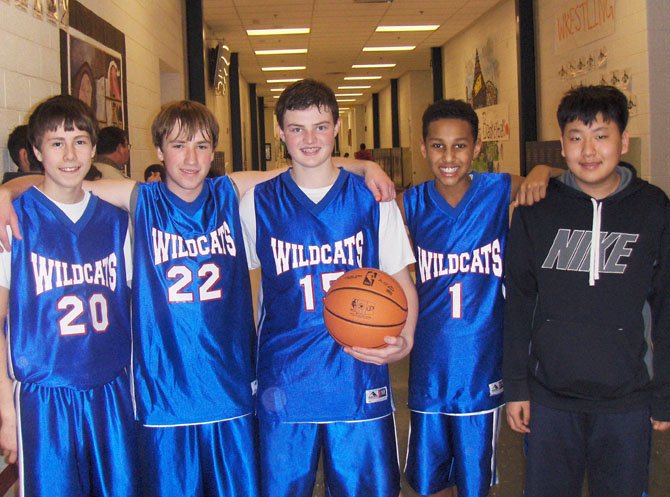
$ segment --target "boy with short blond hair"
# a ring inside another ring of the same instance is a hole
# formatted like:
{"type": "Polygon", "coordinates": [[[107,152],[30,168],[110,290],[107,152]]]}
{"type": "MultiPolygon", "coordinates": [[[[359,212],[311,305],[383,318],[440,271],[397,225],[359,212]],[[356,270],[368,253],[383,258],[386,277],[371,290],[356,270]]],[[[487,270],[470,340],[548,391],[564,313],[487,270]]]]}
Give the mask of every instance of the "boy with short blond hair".
{"type": "Polygon", "coordinates": [[[29,119],[29,139],[46,172],[40,183],[19,197],[14,204],[23,232],[22,239],[15,239],[11,251],[0,254],[0,313],[6,332],[0,335],[0,355],[7,355],[7,360],[0,360],[0,447],[10,463],[18,457],[21,492],[25,496],[98,497],[139,495],[135,434],[128,369],[130,365],[131,342],[128,281],[131,277],[127,214],[83,190],[82,183],[94,157],[97,137],[97,122],[90,109],[75,97],[63,95],[50,98],[39,104],[29,119]]]}
{"type": "Polygon", "coordinates": [[[533,207],[517,209],[511,225],[506,262],[506,302],[503,370],[507,402],[507,419],[513,430],[526,434],[528,447],[525,496],[530,497],[580,497],[586,472],[591,495],[642,496],[648,491],[651,430],[670,429],[670,203],[663,191],[636,177],[635,169],[620,161],[629,144],[627,99],[619,89],[607,86],[588,86],[572,89],[562,99],[557,110],[562,149],[569,171],[549,185],[546,200],[533,207]],[[652,367],[648,370],[645,360],[650,345],[653,352],[652,367]],[[651,325],[651,345],[647,344],[647,324],[651,325]]]}

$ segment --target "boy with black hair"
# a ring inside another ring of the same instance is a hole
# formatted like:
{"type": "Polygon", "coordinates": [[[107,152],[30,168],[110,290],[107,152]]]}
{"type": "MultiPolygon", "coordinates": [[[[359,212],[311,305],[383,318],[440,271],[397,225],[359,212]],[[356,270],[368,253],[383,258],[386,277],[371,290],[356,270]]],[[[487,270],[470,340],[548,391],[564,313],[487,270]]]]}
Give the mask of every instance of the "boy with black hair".
{"type": "Polygon", "coordinates": [[[19,125],[12,130],[8,137],[7,146],[11,159],[18,168],[18,172],[6,172],[3,177],[3,183],[20,176],[28,174],[43,174],[43,169],[42,164],[37,159],[28,141],[28,125],[19,125]]]}
{"type": "Polygon", "coordinates": [[[503,260],[509,221],[509,206],[514,198],[523,204],[536,202],[543,197],[550,174],[558,175],[563,171],[537,165],[526,179],[514,175],[471,172],[472,163],[479,153],[481,144],[478,139],[478,116],[470,104],[453,99],[436,101],[423,114],[422,153],[435,178],[410,189],[398,197],[414,247],[416,261],[416,284],[419,297],[419,314],[410,365],[409,400],[411,426],[405,475],[411,486],[422,495],[450,496],[457,487],[459,497],[486,497],[497,479],[495,455],[500,413],[503,403],[502,366],[503,260]]]}
{"type": "Polygon", "coordinates": [[[0,354],[8,359],[0,361],[0,446],[9,463],[18,458],[21,494],[27,496],[98,497],[138,495],[135,428],[130,391],[129,367],[131,351],[130,314],[130,247],[127,214],[83,190],[82,183],[94,156],[97,137],[97,122],[89,107],[74,97],[63,95],[50,98],[39,104],[30,117],[29,138],[37,157],[44,166],[45,174],[38,184],[19,197],[14,204],[23,232],[22,239],[15,239],[11,251],[0,254],[0,313],[5,330],[0,336],[0,354]]]}
{"type": "Polygon", "coordinates": [[[340,123],[336,99],[332,90],[322,83],[307,79],[288,86],[277,101],[276,112],[279,134],[292,158],[292,168],[273,179],[261,184],[243,198],[240,206],[250,267],[261,267],[262,301],[259,326],[257,411],[259,419],[261,494],[265,497],[311,497],[319,458],[323,453],[326,493],[331,496],[397,497],[400,483],[391,392],[387,364],[405,357],[411,349],[416,318],[416,293],[407,266],[414,261],[397,205],[392,202],[378,204],[361,179],[335,167],[331,157],[340,123]],[[399,337],[385,337],[386,345],[380,349],[342,348],[330,337],[324,325],[322,300],[330,285],[346,271],[361,267],[379,268],[394,276],[406,292],[409,310],[406,326],[399,337]]]}
{"type": "Polygon", "coordinates": [[[591,495],[647,496],[651,429],[668,430],[670,419],[670,203],[663,191],[636,177],[635,169],[620,161],[629,144],[627,99],[616,87],[588,86],[570,90],[562,99],[557,110],[563,152],[570,171],[549,184],[547,198],[536,206],[520,208],[515,212],[508,241],[505,282],[507,293],[504,342],[504,375],[507,403],[507,419],[513,430],[527,434],[528,450],[525,496],[579,497],[586,472],[591,495]],[[654,354],[650,371],[644,360],[650,346],[654,354]],[[647,326],[651,326],[651,345],[645,340],[647,326]]]}
{"type": "Polygon", "coordinates": [[[130,159],[130,152],[131,146],[129,143],[126,131],[115,126],[107,126],[100,130],[97,154],[94,164],[101,174],[103,179],[128,179],[126,167],[130,159]]]}

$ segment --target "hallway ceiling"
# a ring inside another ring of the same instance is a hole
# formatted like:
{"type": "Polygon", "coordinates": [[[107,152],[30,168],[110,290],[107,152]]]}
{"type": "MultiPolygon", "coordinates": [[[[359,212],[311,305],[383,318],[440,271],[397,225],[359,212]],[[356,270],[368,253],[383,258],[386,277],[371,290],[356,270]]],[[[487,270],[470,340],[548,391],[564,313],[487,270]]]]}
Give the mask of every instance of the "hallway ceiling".
{"type": "Polygon", "coordinates": [[[264,96],[266,105],[273,105],[272,88],[283,88],[288,83],[268,84],[268,79],[299,78],[312,77],[326,82],[338,93],[363,93],[363,96],[341,98],[354,98],[355,102],[339,103],[343,107],[348,104],[356,105],[367,101],[372,93],[378,92],[388,85],[391,78],[398,78],[410,70],[430,70],[430,47],[442,46],[501,0],[394,0],[390,2],[375,0],[203,0],[203,12],[204,22],[213,34],[209,42],[217,41],[225,43],[238,55],[240,73],[248,83],[256,83],[257,96],[264,96]],[[381,25],[440,25],[436,31],[394,33],[376,32],[376,27],[381,25]],[[310,28],[310,34],[271,36],[248,36],[247,29],[300,28],[310,28]],[[363,52],[363,46],[416,45],[415,50],[398,52],[363,52]],[[308,48],[308,53],[285,55],[258,55],[254,52],[259,50],[308,48]],[[396,63],[395,68],[365,69],[352,69],[353,64],[396,63]],[[305,66],[306,70],[276,71],[261,71],[265,66],[305,66]],[[368,81],[345,81],[344,76],[366,76],[379,75],[383,79],[368,81]],[[371,85],[371,89],[357,90],[337,90],[339,85],[371,85]]]}

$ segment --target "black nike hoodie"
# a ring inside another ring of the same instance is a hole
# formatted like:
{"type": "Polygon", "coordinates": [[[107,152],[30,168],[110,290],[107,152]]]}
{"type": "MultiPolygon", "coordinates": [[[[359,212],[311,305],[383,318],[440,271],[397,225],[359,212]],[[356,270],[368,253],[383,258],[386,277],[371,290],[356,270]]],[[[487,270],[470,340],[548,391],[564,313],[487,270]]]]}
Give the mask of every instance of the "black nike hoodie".
{"type": "Polygon", "coordinates": [[[506,298],[503,370],[506,401],[531,400],[556,409],[611,412],[633,410],[651,405],[653,418],[670,422],[670,204],[664,191],[638,178],[631,166],[621,162],[617,170],[622,179],[619,190],[599,202],[570,185],[570,173],[550,182],[546,199],[530,207],[520,207],[515,210],[506,248],[506,298]],[[650,367],[644,362],[650,342],[653,353],[650,367]],[[593,230],[601,232],[595,244],[591,244],[593,230]]]}

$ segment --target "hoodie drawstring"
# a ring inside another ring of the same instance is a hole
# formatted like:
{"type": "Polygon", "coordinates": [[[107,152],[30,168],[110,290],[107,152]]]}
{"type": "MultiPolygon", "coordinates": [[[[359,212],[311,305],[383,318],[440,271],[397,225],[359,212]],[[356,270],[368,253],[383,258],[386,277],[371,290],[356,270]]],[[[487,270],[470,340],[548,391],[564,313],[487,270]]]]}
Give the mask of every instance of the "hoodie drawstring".
{"type": "Polygon", "coordinates": [[[592,206],[593,204],[592,233],[592,238],[590,250],[589,284],[591,286],[595,286],[595,280],[599,280],[600,254],[600,245],[601,219],[602,203],[591,197],[592,206]]]}

